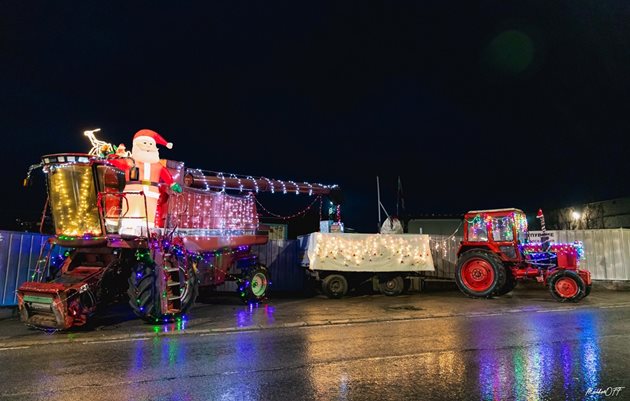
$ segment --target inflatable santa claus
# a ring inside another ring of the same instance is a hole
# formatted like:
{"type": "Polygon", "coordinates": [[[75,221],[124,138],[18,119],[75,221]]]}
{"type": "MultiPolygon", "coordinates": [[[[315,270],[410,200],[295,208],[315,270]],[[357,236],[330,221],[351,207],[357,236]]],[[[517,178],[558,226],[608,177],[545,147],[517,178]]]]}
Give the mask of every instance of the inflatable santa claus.
{"type": "Polygon", "coordinates": [[[170,172],[161,162],[157,145],[162,145],[171,150],[173,145],[156,132],[148,129],[142,129],[134,135],[131,154],[134,164],[128,169],[127,180],[124,192],[129,193],[126,197],[128,204],[128,209],[121,221],[120,234],[145,235],[147,221],[150,229],[156,227],[163,227],[168,197],[168,189],[178,192],[182,191],[180,186],[175,182],[170,172]]]}

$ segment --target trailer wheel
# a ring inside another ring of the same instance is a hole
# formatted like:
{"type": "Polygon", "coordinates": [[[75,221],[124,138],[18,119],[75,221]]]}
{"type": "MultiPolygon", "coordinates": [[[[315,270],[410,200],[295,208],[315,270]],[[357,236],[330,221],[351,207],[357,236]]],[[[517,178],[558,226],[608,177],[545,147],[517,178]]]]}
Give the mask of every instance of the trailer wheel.
{"type": "Polygon", "coordinates": [[[405,286],[404,279],[400,276],[385,276],[380,278],[379,279],[379,288],[382,293],[388,296],[396,296],[401,294],[405,290],[405,286]]]}
{"type": "Polygon", "coordinates": [[[509,267],[505,267],[505,275],[506,277],[505,284],[495,292],[495,295],[499,296],[504,295],[510,292],[516,287],[517,283],[517,281],[509,267]]]}
{"type": "Polygon", "coordinates": [[[322,281],[322,289],[325,295],[329,298],[335,299],[336,298],[340,298],[347,294],[348,288],[348,284],[347,280],[344,275],[336,274],[332,274],[325,277],[322,281]]]}
{"type": "Polygon", "coordinates": [[[271,283],[269,272],[264,265],[259,265],[250,270],[237,282],[239,295],[245,303],[260,302],[266,299],[267,292],[268,288],[271,283]]]}
{"type": "Polygon", "coordinates": [[[560,302],[577,302],[586,295],[586,286],[582,278],[575,272],[568,270],[560,270],[552,275],[548,281],[549,289],[553,298],[560,302]]]}
{"type": "Polygon", "coordinates": [[[192,268],[186,268],[183,285],[181,289],[181,296],[178,302],[178,308],[169,310],[164,310],[163,294],[159,293],[161,288],[159,280],[164,280],[158,273],[154,264],[137,263],[132,269],[131,275],[128,281],[129,285],[127,293],[129,297],[129,303],[134,313],[145,321],[153,323],[167,323],[172,322],[183,316],[190,308],[193,304],[198,294],[198,285],[196,277],[192,268]]]}
{"type": "Polygon", "coordinates": [[[460,256],[457,264],[455,277],[457,285],[462,292],[467,295],[474,298],[487,297],[491,297],[496,291],[504,286],[506,282],[506,272],[503,264],[497,255],[488,251],[476,249],[465,252],[460,256]]]}

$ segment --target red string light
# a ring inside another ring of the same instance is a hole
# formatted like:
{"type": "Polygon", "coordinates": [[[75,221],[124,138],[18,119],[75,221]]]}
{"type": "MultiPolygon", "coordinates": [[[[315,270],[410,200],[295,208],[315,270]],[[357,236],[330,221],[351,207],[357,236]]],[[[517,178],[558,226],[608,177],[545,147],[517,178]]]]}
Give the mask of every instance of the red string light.
{"type": "Polygon", "coordinates": [[[284,220],[288,220],[299,217],[303,215],[309,211],[317,201],[320,201],[320,211],[321,209],[321,195],[316,198],[304,209],[298,212],[291,215],[285,216],[280,215],[272,212],[267,209],[260,203],[258,199],[254,198],[256,202],[261,208],[265,212],[270,216],[284,220]]]}

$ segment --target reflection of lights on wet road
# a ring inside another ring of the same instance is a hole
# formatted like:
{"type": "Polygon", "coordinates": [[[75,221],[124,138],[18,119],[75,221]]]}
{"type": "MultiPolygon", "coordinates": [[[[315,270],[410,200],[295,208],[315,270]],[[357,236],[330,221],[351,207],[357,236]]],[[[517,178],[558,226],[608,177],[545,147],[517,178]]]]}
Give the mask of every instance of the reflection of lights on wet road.
{"type": "Polygon", "coordinates": [[[160,332],[169,333],[167,332],[184,331],[187,325],[187,320],[186,316],[184,316],[176,319],[176,321],[168,323],[153,326],[153,331],[156,335],[160,332]]]}
{"type": "MultiPolygon", "coordinates": [[[[334,400],[361,399],[360,394],[368,388],[375,392],[382,391],[387,387],[400,387],[398,397],[382,399],[424,399],[426,383],[431,383],[431,393],[444,395],[444,399],[462,399],[458,390],[463,387],[468,374],[465,355],[460,349],[466,345],[464,336],[448,334],[430,337],[434,351],[424,352],[427,339],[426,333],[417,333],[409,329],[407,324],[394,323],[379,331],[370,326],[350,326],[347,333],[348,344],[344,345],[337,344],[334,336],[326,329],[306,329],[301,332],[304,338],[306,373],[306,382],[312,389],[314,399],[329,399],[334,400]],[[390,343],[392,338],[397,339],[395,343],[390,343]]],[[[451,321],[449,326],[461,333],[465,333],[459,322],[451,321]]]]}
{"type": "Polygon", "coordinates": [[[578,394],[585,394],[588,388],[596,388],[599,384],[600,360],[600,350],[597,335],[597,322],[590,311],[573,315],[564,315],[563,318],[573,318],[579,329],[579,337],[563,339],[564,333],[554,331],[554,316],[550,314],[539,314],[523,315],[522,326],[515,327],[515,332],[522,336],[523,345],[512,348],[500,348],[501,339],[493,335],[492,327],[482,325],[472,328],[477,337],[480,391],[482,400],[501,400],[505,399],[536,400],[560,396],[559,392],[563,391],[567,400],[578,394]]]}
{"type": "Polygon", "coordinates": [[[339,385],[339,400],[344,401],[348,399],[348,383],[349,381],[347,373],[343,372],[340,376],[339,385]]]}
{"type": "Polygon", "coordinates": [[[267,304],[261,305],[258,303],[250,303],[243,309],[238,310],[236,314],[236,326],[240,328],[264,324],[271,324],[275,322],[274,312],[275,314],[275,307],[267,304]]]}

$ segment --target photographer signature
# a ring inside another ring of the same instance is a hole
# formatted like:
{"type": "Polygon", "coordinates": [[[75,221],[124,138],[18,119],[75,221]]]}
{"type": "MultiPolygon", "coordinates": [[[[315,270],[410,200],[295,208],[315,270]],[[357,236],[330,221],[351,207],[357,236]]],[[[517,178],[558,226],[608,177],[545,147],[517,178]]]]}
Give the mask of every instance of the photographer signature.
{"type": "Polygon", "coordinates": [[[602,395],[607,397],[610,396],[618,396],[620,393],[625,387],[608,387],[606,388],[588,388],[585,395],[587,396],[590,395],[602,395]]]}

